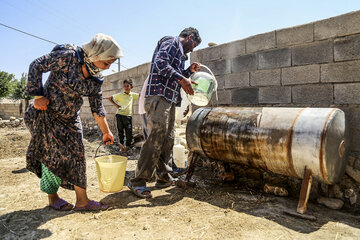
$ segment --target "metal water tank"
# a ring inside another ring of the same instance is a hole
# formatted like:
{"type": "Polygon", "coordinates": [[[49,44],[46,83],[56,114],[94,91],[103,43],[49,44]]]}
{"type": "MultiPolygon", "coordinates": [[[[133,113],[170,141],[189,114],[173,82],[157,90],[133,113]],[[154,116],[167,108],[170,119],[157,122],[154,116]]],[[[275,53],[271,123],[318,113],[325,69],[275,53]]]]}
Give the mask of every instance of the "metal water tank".
{"type": "Polygon", "coordinates": [[[345,171],[348,142],[344,112],[336,108],[242,108],[215,107],[217,108],[199,108],[193,113],[188,122],[186,132],[187,143],[191,151],[209,158],[229,163],[237,163],[267,170],[275,173],[303,179],[305,167],[312,170],[313,177],[325,183],[330,184],[339,182],[345,171]]]}

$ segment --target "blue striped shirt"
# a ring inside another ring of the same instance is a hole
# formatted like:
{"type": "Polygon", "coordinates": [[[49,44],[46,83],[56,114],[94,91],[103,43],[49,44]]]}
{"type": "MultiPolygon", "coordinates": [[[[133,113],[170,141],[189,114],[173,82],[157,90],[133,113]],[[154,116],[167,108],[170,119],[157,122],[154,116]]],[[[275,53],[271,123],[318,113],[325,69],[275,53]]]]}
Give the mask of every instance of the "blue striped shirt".
{"type": "Polygon", "coordinates": [[[182,44],[179,37],[166,36],[161,39],[158,43],[153,55],[149,78],[148,85],[146,89],[145,97],[152,96],[162,96],[169,102],[173,104],[177,104],[181,102],[180,90],[181,86],[178,82],[184,77],[188,78],[191,75],[190,68],[184,70],[185,62],[183,49],[182,44]]]}

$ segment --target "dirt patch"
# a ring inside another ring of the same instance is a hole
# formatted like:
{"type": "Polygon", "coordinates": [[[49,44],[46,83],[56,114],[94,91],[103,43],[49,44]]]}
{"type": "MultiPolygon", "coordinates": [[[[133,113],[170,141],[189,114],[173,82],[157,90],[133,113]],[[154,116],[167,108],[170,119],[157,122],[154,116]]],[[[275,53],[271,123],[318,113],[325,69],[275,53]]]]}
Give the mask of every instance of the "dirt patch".
{"type": "MultiPolygon", "coordinates": [[[[105,202],[111,206],[110,210],[98,213],[78,213],[71,211],[67,213],[61,213],[47,208],[47,196],[39,190],[39,179],[33,174],[25,170],[25,155],[30,136],[27,130],[23,127],[15,128],[0,129],[0,239],[7,239],[126,239],[281,239],[360,239],[360,222],[359,212],[351,212],[330,210],[311,201],[308,206],[308,213],[318,218],[315,222],[292,217],[284,214],[282,210],[289,209],[295,210],[297,205],[297,199],[288,197],[277,197],[270,195],[251,187],[246,181],[236,184],[226,184],[214,177],[205,169],[197,171],[193,178],[197,183],[196,187],[186,189],[171,187],[159,191],[153,187],[154,183],[150,185],[153,190],[153,198],[148,200],[136,198],[126,187],[120,193],[108,194],[99,191],[95,166],[92,158],[101,138],[95,133],[85,134],[85,143],[87,159],[88,193],[91,198],[105,202]]],[[[133,175],[139,153],[134,151],[128,162],[125,183],[133,175]]],[[[60,188],[59,194],[70,202],[75,203],[75,193],[60,188]]],[[[118,148],[115,146],[100,150],[100,153],[116,152],[118,148]]]]}

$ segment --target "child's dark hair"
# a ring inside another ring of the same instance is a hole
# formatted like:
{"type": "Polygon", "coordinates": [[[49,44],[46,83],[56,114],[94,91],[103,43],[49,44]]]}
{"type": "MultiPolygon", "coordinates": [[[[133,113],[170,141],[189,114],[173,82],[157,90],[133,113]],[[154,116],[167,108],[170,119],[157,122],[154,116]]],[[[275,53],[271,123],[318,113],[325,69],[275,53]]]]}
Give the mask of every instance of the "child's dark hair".
{"type": "Polygon", "coordinates": [[[127,78],[129,79],[125,79],[123,82],[123,84],[128,83],[132,88],[133,86],[133,82],[131,78],[127,78]]]}

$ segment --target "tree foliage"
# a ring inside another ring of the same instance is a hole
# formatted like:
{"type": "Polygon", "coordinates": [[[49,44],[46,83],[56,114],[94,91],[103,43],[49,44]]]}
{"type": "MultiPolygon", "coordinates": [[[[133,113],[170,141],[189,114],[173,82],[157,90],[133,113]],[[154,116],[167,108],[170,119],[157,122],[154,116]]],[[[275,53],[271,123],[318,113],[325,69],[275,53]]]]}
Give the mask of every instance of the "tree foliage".
{"type": "Polygon", "coordinates": [[[0,71],[0,98],[7,97],[11,92],[13,87],[13,83],[15,79],[14,76],[14,74],[10,74],[4,71],[0,71]]]}
{"type": "Polygon", "coordinates": [[[15,79],[12,84],[11,89],[10,97],[13,99],[18,100],[24,99],[26,100],[30,100],[31,98],[30,96],[26,95],[25,94],[25,90],[27,83],[27,74],[23,73],[21,78],[20,79],[20,80],[15,79]]]}

